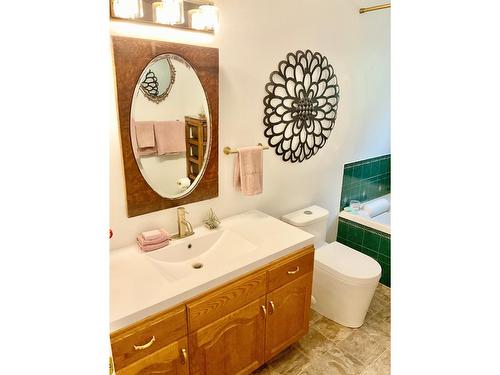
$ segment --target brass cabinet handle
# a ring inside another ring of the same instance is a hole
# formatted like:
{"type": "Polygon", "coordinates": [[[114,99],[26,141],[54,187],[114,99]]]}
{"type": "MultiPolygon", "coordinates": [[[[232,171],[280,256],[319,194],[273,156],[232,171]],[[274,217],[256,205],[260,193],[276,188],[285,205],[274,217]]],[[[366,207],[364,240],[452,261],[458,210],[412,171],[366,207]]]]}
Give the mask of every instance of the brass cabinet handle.
{"type": "Polygon", "coordinates": [[[147,343],[143,345],[135,345],[133,346],[135,350],[143,350],[148,348],[156,341],[155,336],[152,336],[151,340],[147,343]]]}
{"type": "Polygon", "coordinates": [[[295,270],[291,271],[288,271],[288,274],[291,275],[296,274],[300,269],[298,265],[295,270]]]}
{"type": "Polygon", "coordinates": [[[273,300],[269,301],[270,307],[271,307],[270,314],[274,313],[275,309],[275,306],[273,301],[271,301],[273,300]]]}
{"type": "Polygon", "coordinates": [[[184,348],[182,348],[181,351],[181,357],[180,355],[181,364],[185,364],[187,360],[187,350],[184,348]]]}
{"type": "Polygon", "coordinates": [[[267,310],[265,305],[261,305],[261,308],[263,312],[264,316],[268,315],[267,314],[267,310]]]}

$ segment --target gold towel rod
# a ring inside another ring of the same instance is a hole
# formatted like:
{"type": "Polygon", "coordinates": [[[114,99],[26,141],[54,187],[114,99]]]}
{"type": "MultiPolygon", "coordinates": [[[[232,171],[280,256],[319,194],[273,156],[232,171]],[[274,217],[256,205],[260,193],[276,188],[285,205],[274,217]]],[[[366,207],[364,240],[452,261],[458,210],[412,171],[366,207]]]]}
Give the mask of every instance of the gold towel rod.
{"type": "MultiPolygon", "coordinates": [[[[225,148],[224,146],[223,152],[227,155],[231,154],[238,153],[238,150],[234,150],[232,149],[228,146],[226,146],[225,148]]],[[[258,146],[262,146],[263,150],[266,150],[270,148],[267,146],[263,146],[262,143],[258,143],[258,146]]]]}
{"type": "Polygon", "coordinates": [[[390,8],[391,4],[389,3],[379,5],[370,7],[362,8],[360,8],[359,11],[360,14],[377,10],[385,9],[386,8],[390,8]]]}

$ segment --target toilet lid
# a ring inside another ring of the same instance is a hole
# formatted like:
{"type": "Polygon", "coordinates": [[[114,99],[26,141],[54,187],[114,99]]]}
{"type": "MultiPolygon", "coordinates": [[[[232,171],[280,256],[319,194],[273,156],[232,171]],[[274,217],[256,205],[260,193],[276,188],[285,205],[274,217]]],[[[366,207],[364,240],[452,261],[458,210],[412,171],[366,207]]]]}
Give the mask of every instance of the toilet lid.
{"type": "Polygon", "coordinates": [[[315,261],[318,266],[335,275],[343,279],[348,279],[354,281],[369,281],[380,278],[381,272],[381,267],[377,261],[370,257],[345,245],[338,242],[334,242],[323,246],[315,252],[315,261]]]}

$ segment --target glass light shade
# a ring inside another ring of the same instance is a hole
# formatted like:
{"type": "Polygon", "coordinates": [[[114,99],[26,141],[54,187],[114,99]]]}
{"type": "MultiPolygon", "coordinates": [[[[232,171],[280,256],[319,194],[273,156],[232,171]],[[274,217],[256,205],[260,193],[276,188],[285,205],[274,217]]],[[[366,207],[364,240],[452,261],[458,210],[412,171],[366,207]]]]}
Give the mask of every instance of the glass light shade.
{"type": "Polygon", "coordinates": [[[203,30],[205,27],[202,14],[201,13],[199,9],[192,9],[188,11],[189,23],[189,27],[195,29],[199,30],[203,30]]]}
{"type": "Polygon", "coordinates": [[[184,5],[182,0],[164,0],[160,2],[155,2],[152,4],[153,14],[153,22],[158,23],[172,25],[184,23],[184,5]]]}
{"type": "Polygon", "coordinates": [[[218,28],[219,22],[218,9],[216,6],[210,5],[201,5],[199,8],[201,16],[202,21],[200,22],[204,25],[203,29],[213,30],[218,28]]]}
{"type": "Polygon", "coordinates": [[[129,19],[140,18],[144,16],[143,8],[143,4],[142,0],[113,0],[113,13],[116,17],[129,19]]]}

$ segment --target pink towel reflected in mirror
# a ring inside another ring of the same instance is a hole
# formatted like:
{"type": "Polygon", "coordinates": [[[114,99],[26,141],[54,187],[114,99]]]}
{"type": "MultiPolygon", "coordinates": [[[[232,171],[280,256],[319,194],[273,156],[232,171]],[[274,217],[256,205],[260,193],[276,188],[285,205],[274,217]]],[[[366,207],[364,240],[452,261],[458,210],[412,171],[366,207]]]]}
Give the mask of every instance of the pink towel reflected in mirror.
{"type": "Polygon", "coordinates": [[[185,135],[185,121],[154,121],[154,130],[156,142],[156,146],[158,155],[178,153],[186,152],[185,135]]]}
{"type": "Polygon", "coordinates": [[[239,148],[235,158],[234,179],[234,185],[236,190],[241,192],[245,195],[249,196],[254,195],[261,194],[263,190],[263,150],[262,146],[251,146],[249,147],[245,147],[239,148]]]}
{"type": "Polygon", "coordinates": [[[149,155],[157,153],[155,138],[154,129],[154,123],[151,121],[132,121],[132,125],[135,129],[137,145],[137,151],[139,155],[149,155]]]}

